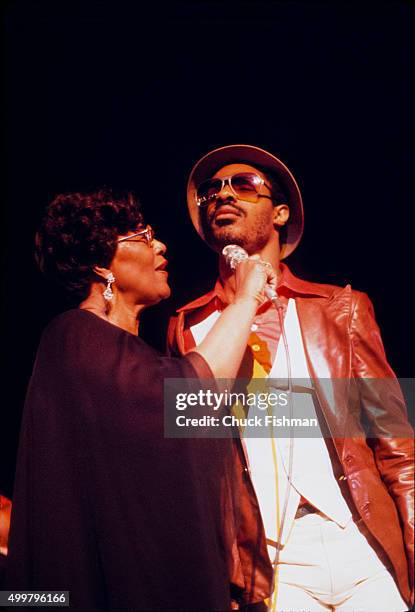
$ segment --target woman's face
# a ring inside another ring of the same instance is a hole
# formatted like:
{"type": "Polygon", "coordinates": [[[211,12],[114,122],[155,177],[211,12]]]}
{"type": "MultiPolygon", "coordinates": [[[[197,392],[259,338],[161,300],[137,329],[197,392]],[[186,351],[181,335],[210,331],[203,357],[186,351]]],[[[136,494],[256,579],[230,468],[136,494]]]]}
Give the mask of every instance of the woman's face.
{"type": "Polygon", "coordinates": [[[138,236],[132,231],[119,237],[116,253],[110,267],[116,280],[115,285],[118,292],[122,294],[126,301],[133,304],[149,306],[169,297],[171,292],[168,283],[168,272],[166,271],[167,261],[164,256],[167,247],[157,239],[150,240],[149,234],[138,236]]]}

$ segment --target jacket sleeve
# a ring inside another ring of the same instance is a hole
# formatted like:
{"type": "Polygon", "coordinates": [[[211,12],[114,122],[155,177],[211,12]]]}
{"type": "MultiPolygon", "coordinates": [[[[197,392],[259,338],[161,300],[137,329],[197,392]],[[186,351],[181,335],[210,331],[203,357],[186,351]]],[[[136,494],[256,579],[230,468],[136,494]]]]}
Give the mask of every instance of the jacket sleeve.
{"type": "Polygon", "coordinates": [[[400,386],[392,369],[387,361],[379,329],[375,320],[373,306],[366,294],[356,292],[351,318],[352,364],[353,375],[358,379],[362,406],[369,429],[368,435],[378,469],[382,479],[395,503],[400,517],[408,561],[410,585],[414,583],[414,443],[412,427],[408,421],[405,403],[400,386]]]}

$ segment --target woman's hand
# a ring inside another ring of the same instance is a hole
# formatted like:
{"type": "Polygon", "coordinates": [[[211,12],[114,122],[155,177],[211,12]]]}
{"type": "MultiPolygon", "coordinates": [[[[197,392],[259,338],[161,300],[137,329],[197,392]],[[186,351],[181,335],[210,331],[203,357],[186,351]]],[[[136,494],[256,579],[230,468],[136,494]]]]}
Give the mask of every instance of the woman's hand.
{"type": "Polygon", "coordinates": [[[236,377],[245,351],[252,324],[258,307],[265,300],[265,288],[267,284],[275,291],[277,280],[277,276],[270,264],[261,260],[258,254],[240,262],[235,269],[235,289],[234,300],[224,309],[212,328],[204,339],[195,350],[205,358],[218,382],[219,388],[229,388],[229,380],[236,377]]]}
{"type": "Polygon", "coordinates": [[[277,276],[270,263],[261,260],[259,255],[254,255],[242,261],[236,266],[235,273],[235,280],[236,284],[235,291],[234,303],[248,299],[255,300],[259,305],[265,300],[265,287],[268,286],[275,291],[277,284],[277,276]]]}

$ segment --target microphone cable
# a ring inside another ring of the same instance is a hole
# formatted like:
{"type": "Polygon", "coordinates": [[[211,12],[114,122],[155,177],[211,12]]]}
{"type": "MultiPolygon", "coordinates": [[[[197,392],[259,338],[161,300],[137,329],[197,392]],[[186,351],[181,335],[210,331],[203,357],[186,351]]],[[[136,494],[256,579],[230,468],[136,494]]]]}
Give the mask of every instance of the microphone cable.
{"type": "MultiPolygon", "coordinates": [[[[283,313],[283,305],[276,294],[271,299],[277,311],[281,332],[281,337],[283,341],[285,355],[287,368],[288,398],[290,424],[290,431],[289,446],[287,484],[286,492],[280,521],[278,521],[279,506],[278,477],[278,465],[275,461],[276,481],[277,530],[279,522],[279,531],[276,546],[276,551],[273,563],[272,583],[274,589],[268,603],[267,612],[274,612],[278,596],[278,581],[279,561],[281,549],[281,539],[285,524],[291,488],[293,468],[294,450],[294,440],[292,422],[294,412],[293,405],[293,396],[292,373],[291,362],[287,338],[284,326],[283,313]]],[[[271,442],[274,457],[276,457],[274,436],[272,436],[271,442]]]]}

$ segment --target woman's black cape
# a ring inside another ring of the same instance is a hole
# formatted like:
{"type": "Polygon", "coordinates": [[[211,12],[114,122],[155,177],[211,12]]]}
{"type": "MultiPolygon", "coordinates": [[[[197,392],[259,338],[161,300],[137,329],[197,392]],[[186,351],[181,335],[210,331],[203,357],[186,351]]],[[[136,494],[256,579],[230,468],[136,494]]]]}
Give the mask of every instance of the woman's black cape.
{"type": "Polygon", "coordinates": [[[229,591],[222,517],[226,514],[228,440],[188,439],[165,439],[163,429],[163,378],[211,376],[208,366],[197,353],[182,359],[165,358],[140,339],[86,311],[71,310],[56,318],[43,334],[28,392],[22,425],[14,497],[6,588],[30,590],[70,591],[70,610],[229,610],[229,591]]]}

